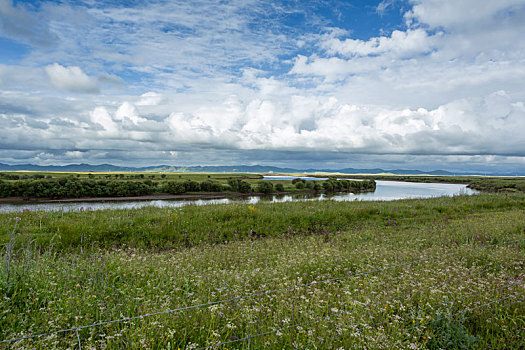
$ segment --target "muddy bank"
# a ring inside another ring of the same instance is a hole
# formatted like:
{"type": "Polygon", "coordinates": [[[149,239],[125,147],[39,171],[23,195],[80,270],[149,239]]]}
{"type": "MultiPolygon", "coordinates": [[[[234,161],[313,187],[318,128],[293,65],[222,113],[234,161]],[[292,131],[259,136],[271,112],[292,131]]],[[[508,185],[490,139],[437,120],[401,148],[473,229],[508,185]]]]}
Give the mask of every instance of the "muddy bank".
{"type": "Polygon", "coordinates": [[[91,197],[69,198],[56,199],[46,198],[30,198],[16,197],[0,198],[0,203],[7,204],[27,204],[50,203],[90,202],[108,202],[131,201],[171,200],[198,199],[209,199],[234,198],[252,196],[278,195],[303,194],[317,193],[312,190],[305,190],[307,191],[278,192],[267,194],[257,192],[243,193],[231,193],[217,192],[188,194],[181,194],[177,195],[160,193],[160,194],[137,196],[113,197],[91,197]]]}

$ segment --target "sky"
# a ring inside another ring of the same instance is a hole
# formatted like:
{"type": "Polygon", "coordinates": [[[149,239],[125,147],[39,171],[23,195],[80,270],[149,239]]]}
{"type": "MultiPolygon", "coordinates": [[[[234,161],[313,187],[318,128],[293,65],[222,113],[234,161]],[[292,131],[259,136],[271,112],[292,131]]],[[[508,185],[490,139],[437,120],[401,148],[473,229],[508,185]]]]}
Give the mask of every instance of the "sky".
{"type": "Polygon", "coordinates": [[[196,0],[190,1],[106,0],[22,1],[0,0],[0,163],[54,165],[85,163],[142,166],[165,164],[174,166],[254,164],[308,168],[367,168],[466,171],[507,171],[525,176],[525,0],[344,0],[196,0]]]}

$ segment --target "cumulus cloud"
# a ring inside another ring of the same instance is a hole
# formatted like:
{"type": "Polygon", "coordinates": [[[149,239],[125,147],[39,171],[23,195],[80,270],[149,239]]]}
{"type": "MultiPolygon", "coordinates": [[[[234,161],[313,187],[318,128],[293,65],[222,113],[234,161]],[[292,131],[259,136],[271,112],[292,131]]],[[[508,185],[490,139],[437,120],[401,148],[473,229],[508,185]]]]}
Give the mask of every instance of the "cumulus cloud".
{"type": "MultiPolygon", "coordinates": [[[[67,5],[48,2],[36,8],[0,0],[1,35],[36,46],[16,65],[0,65],[0,147],[45,163],[54,158],[117,162],[126,158],[148,163],[162,163],[164,159],[189,163],[232,160],[249,161],[325,162],[335,167],[342,162],[396,162],[443,163],[487,165],[494,162],[523,165],[525,145],[520,131],[525,129],[524,53],[525,10],[523,0],[481,1],[410,0],[404,3],[399,25],[382,28],[371,36],[342,25],[352,21],[352,10],[330,19],[309,9],[332,2],[306,1],[299,7],[293,2],[238,0],[220,4],[212,1],[151,3],[140,7],[67,5]],[[33,34],[40,30],[44,37],[60,36],[54,50],[39,50],[33,34]],[[66,100],[56,89],[85,94],[70,94],[66,100]],[[12,21],[28,24],[28,33],[12,21]],[[40,18],[32,25],[36,13],[40,18]]],[[[385,0],[375,9],[383,16],[391,15],[401,2],[385,0]]],[[[337,0],[332,7],[339,8],[347,2],[337,0]]],[[[17,160],[0,151],[0,158],[17,160]]]]}
{"type": "Polygon", "coordinates": [[[456,154],[473,155],[477,153],[507,156],[524,156],[523,151],[525,144],[520,132],[525,128],[525,110],[523,102],[515,102],[503,91],[497,91],[482,98],[460,99],[430,110],[426,108],[393,110],[385,107],[352,105],[340,102],[333,98],[315,98],[303,96],[291,96],[289,100],[278,103],[273,101],[256,99],[245,103],[232,98],[220,106],[203,107],[193,114],[178,112],[172,113],[161,122],[166,126],[155,131],[146,129],[143,123],[146,119],[136,115],[136,109],[129,103],[122,104],[112,116],[106,109],[97,108],[92,114],[92,121],[104,127],[101,137],[121,137],[125,135],[131,139],[158,139],[157,145],[164,149],[191,146],[210,148],[221,147],[246,150],[333,151],[375,154],[422,154],[437,155],[456,154]],[[137,122],[132,133],[127,131],[124,123],[132,114],[137,122]],[[499,142],[502,138],[506,140],[504,144],[499,142]]]}
{"type": "Polygon", "coordinates": [[[350,103],[388,105],[392,108],[406,107],[413,108],[433,108],[456,99],[485,95],[498,90],[505,90],[518,100],[525,97],[520,86],[525,76],[523,51],[525,47],[521,34],[525,28],[525,5],[519,7],[516,1],[488,2],[479,2],[431,1],[413,1],[414,6],[404,16],[413,20],[405,30],[395,30],[390,34],[363,40],[351,38],[351,32],[337,31],[317,36],[313,40],[321,50],[310,55],[299,54],[295,57],[289,73],[310,83],[318,93],[330,93],[350,103]],[[452,12],[465,20],[468,25],[456,25],[448,14],[452,12]],[[473,11],[463,11],[464,6],[470,6],[473,11]],[[443,19],[441,23],[435,22],[432,18],[443,19]],[[471,17],[470,12],[480,12],[471,17]]]}
{"type": "Polygon", "coordinates": [[[374,37],[366,41],[353,39],[340,40],[331,34],[324,37],[320,45],[330,55],[339,54],[349,57],[356,56],[378,55],[388,53],[395,56],[402,57],[426,52],[431,49],[432,45],[431,39],[427,34],[425,30],[418,28],[418,29],[404,31],[394,30],[390,36],[374,37]]]}
{"type": "Polygon", "coordinates": [[[94,93],[99,92],[99,88],[96,79],[93,78],[84,73],[80,67],[75,66],[65,67],[57,63],[45,67],[45,71],[49,78],[52,85],[60,89],[76,92],[85,93],[94,93]]]}
{"type": "Polygon", "coordinates": [[[100,130],[104,131],[107,135],[114,136],[118,136],[118,126],[110,115],[106,108],[102,107],[96,107],[90,114],[91,120],[94,124],[99,126],[100,130]]]}
{"type": "Polygon", "coordinates": [[[139,115],[134,105],[128,102],[124,102],[112,113],[108,111],[106,107],[96,107],[90,114],[90,121],[94,124],[99,140],[103,140],[104,138],[115,139],[146,140],[154,138],[154,136],[148,126],[147,119],[140,116],[139,115]]]}
{"type": "Polygon", "coordinates": [[[161,94],[154,92],[148,92],[141,95],[139,101],[136,102],[136,105],[141,106],[153,106],[157,105],[162,101],[163,97],[161,94]]]}

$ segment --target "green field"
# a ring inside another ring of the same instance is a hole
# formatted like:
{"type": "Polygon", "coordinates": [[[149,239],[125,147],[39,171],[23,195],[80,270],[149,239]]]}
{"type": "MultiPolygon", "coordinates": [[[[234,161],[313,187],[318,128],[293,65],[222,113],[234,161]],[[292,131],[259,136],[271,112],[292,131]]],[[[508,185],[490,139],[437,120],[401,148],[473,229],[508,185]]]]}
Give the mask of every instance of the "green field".
{"type": "Polygon", "coordinates": [[[193,349],[210,346],[232,349],[286,348],[323,349],[350,348],[413,348],[516,349],[525,347],[524,267],[525,237],[525,195],[508,193],[387,202],[305,202],[246,205],[240,204],[158,209],[91,211],[64,213],[27,212],[0,215],[2,251],[0,322],[0,340],[85,326],[77,332],[70,331],[0,345],[6,348],[76,348],[109,348],[193,349]],[[92,326],[96,323],[186,307],[190,308],[163,314],[92,326]]]}

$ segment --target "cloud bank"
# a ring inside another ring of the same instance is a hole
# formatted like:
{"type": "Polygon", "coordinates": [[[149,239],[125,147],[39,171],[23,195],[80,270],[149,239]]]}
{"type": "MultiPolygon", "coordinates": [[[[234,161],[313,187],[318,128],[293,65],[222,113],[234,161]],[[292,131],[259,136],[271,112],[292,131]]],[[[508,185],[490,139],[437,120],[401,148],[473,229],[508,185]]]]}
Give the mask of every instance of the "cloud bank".
{"type": "Polygon", "coordinates": [[[60,4],[42,3],[38,8],[19,1],[16,6],[7,1],[0,2],[0,36],[31,47],[17,64],[0,64],[0,161],[16,163],[112,162],[117,164],[146,165],[157,163],[182,164],[252,163],[280,164],[286,162],[307,168],[316,164],[372,167],[387,163],[399,168],[438,167],[458,170],[467,167],[496,167],[525,170],[525,91],[523,87],[525,68],[525,0],[484,1],[437,1],[433,0],[381,1],[367,14],[383,25],[378,31],[351,26],[347,20],[362,16],[338,1],[328,1],[324,6],[310,0],[299,6],[271,1],[234,1],[223,4],[201,0],[191,5],[181,2],[148,2],[134,7],[79,3],[60,4]],[[41,43],[33,33],[43,33],[41,43]],[[24,31],[17,23],[26,23],[24,31]]]}

